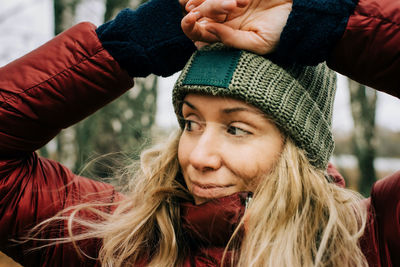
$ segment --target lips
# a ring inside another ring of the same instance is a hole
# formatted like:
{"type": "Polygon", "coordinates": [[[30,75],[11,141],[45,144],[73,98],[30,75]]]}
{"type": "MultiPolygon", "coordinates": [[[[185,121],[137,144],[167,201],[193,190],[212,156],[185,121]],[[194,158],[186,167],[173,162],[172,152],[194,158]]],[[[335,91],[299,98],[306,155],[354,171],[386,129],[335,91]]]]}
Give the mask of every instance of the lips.
{"type": "Polygon", "coordinates": [[[192,182],[192,194],[198,197],[203,198],[209,199],[210,198],[217,198],[222,197],[228,194],[233,185],[229,184],[230,185],[225,185],[211,184],[213,183],[207,184],[202,184],[194,182],[192,182]]]}

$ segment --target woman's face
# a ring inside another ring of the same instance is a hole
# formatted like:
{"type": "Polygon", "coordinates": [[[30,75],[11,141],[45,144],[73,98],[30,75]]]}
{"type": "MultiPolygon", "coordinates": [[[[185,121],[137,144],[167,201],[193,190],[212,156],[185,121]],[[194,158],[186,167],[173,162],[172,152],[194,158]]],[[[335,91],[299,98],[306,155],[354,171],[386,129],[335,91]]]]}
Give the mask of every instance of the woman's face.
{"type": "Polygon", "coordinates": [[[218,198],[242,191],[254,191],[258,183],[258,177],[269,172],[281,153],[283,146],[283,138],[278,128],[258,109],[239,100],[203,95],[190,94],[185,97],[182,108],[182,112],[185,123],[185,128],[180,139],[178,151],[178,158],[187,187],[192,194],[197,205],[214,198],[218,198]]]}

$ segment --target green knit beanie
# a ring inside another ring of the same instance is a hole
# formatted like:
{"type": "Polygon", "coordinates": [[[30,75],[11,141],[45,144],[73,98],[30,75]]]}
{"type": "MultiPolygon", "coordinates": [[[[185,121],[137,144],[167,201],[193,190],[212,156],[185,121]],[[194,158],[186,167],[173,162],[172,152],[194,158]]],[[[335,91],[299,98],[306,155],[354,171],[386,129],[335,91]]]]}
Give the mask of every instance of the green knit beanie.
{"type": "Polygon", "coordinates": [[[307,66],[293,65],[283,68],[263,57],[249,52],[237,50],[217,44],[198,51],[193,55],[184,68],[174,87],[173,94],[173,105],[182,129],[184,124],[181,108],[184,97],[190,93],[196,93],[235,98],[241,100],[258,108],[274,121],[281,130],[294,141],[297,146],[304,150],[311,164],[320,169],[326,168],[334,147],[334,143],[331,130],[332,112],[334,98],[336,87],[336,74],[323,63],[316,66],[307,66]]]}

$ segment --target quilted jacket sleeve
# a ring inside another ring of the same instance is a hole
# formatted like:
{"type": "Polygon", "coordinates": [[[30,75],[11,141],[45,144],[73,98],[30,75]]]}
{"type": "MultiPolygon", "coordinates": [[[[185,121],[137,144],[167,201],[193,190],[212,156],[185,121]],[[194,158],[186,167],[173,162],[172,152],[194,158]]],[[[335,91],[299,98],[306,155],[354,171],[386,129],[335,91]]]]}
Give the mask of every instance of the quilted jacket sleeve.
{"type": "Polygon", "coordinates": [[[56,37],[44,45],[23,57],[1,68],[0,75],[0,157],[7,158],[34,151],[41,147],[54,137],[60,130],[73,124],[92,113],[124,92],[132,86],[132,80],[125,71],[120,68],[118,64],[101,45],[95,32],[95,25],[84,23],[78,25],[56,37]]]}
{"type": "MultiPolygon", "coordinates": [[[[61,249],[62,246],[53,247],[43,252],[26,254],[26,250],[41,244],[29,243],[17,247],[10,240],[23,236],[26,231],[41,221],[52,216],[65,207],[88,201],[112,202],[117,195],[111,186],[74,175],[70,170],[56,162],[38,157],[34,151],[46,143],[62,129],[82,119],[121,94],[132,86],[132,79],[102,46],[95,32],[95,26],[89,23],[82,23],[63,33],[31,53],[5,66],[0,69],[0,220],[0,250],[26,266],[43,266],[47,264],[54,266],[61,266],[63,261],[70,262],[77,258],[72,249],[61,249]],[[57,253],[57,257],[50,256],[57,253]]],[[[55,237],[54,233],[45,232],[40,236],[44,238],[55,237]]],[[[88,254],[95,256],[97,251],[89,251],[93,246],[89,247],[88,254]]],[[[64,231],[60,230],[58,236],[64,235],[64,231]]]]}
{"type": "Polygon", "coordinates": [[[374,236],[375,240],[370,240],[370,243],[375,245],[379,250],[380,266],[400,266],[400,254],[399,256],[400,247],[400,170],[392,175],[377,182],[373,187],[371,194],[371,205],[374,210],[374,221],[375,229],[370,231],[375,232],[374,236]]]}
{"type": "MultiPolygon", "coordinates": [[[[0,69],[0,250],[4,252],[25,266],[87,266],[92,264],[77,257],[75,251],[66,245],[57,245],[36,253],[27,254],[25,250],[42,244],[28,243],[22,246],[14,246],[10,240],[24,235],[26,231],[41,221],[52,216],[64,208],[84,202],[90,201],[111,202],[120,197],[111,186],[78,176],[57,162],[38,157],[34,151],[48,142],[61,130],[81,120],[116,98],[133,86],[133,77],[144,76],[154,73],[161,75],[168,75],[180,70],[195,48],[193,44],[183,33],[180,27],[182,11],[177,0],[153,0],[135,10],[125,9],[113,20],[104,24],[98,28],[89,23],[82,23],[64,32],[32,52],[0,69]]],[[[65,236],[65,226],[59,225],[50,232],[46,231],[42,232],[42,238],[65,236]]],[[[83,246],[88,255],[95,257],[100,245],[94,241],[83,246]]]]}
{"type": "Polygon", "coordinates": [[[315,65],[326,60],[329,67],[359,82],[397,97],[400,97],[400,77],[397,73],[400,68],[400,1],[386,0],[293,0],[293,8],[286,25],[281,35],[280,42],[276,50],[270,57],[279,64],[286,64],[294,62],[309,65],[315,65]]]}
{"type": "Polygon", "coordinates": [[[336,44],[328,61],[329,66],[339,72],[361,83],[383,91],[399,98],[400,98],[400,76],[398,75],[400,68],[400,1],[386,0],[360,0],[353,13],[349,18],[345,31],[343,35],[336,44]]]}

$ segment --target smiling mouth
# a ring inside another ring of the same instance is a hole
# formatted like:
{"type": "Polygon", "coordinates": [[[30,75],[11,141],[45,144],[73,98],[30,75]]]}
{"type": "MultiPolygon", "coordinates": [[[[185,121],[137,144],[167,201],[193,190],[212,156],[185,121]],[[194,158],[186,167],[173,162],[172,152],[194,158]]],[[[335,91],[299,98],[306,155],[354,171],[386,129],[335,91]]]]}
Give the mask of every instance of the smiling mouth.
{"type": "Polygon", "coordinates": [[[229,189],[234,186],[231,184],[227,185],[207,184],[201,184],[193,182],[192,183],[192,194],[198,197],[203,198],[209,199],[210,198],[217,198],[221,197],[226,196],[229,190],[229,189]]]}

